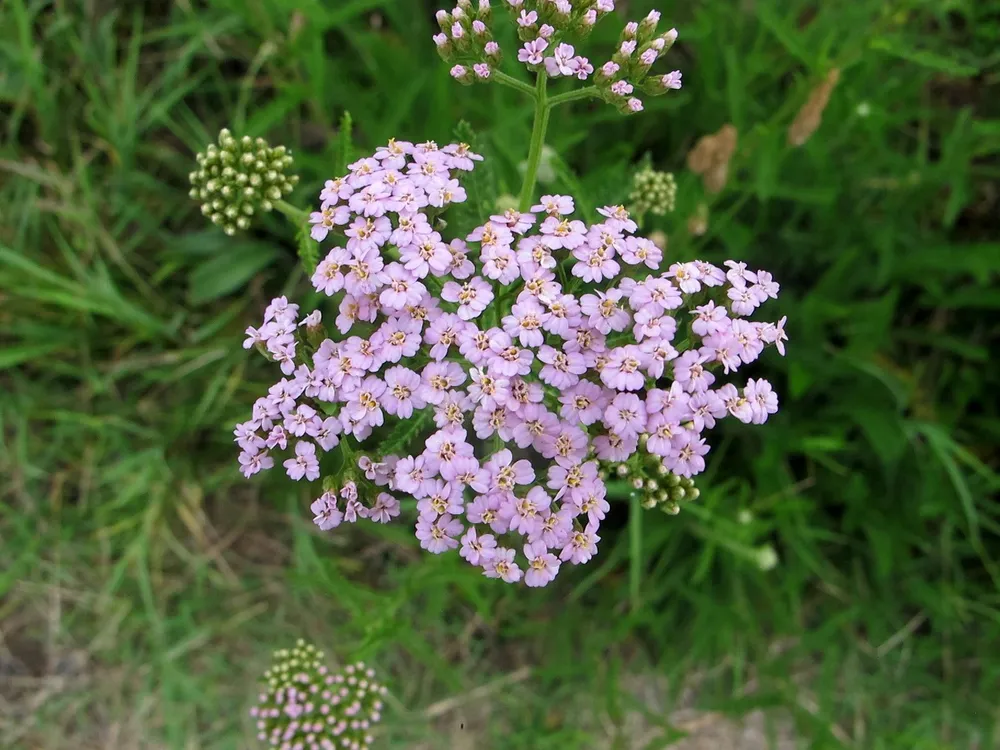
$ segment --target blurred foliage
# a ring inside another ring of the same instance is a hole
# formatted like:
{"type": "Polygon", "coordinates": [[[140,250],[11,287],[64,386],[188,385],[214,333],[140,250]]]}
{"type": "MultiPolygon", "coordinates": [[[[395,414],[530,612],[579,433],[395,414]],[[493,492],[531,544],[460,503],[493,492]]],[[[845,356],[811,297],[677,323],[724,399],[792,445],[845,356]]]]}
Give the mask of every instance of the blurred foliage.
{"type": "MultiPolygon", "coordinates": [[[[305,635],[342,657],[375,661],[396,694],[387,748],[438,735],[430,718],[451,710],[437,702],[529,664],[532,677],[492,693],[488,718],[468,724],[482,748],[634,747],[626,717],[640,709],[657,748],[677,736],[666,713],[638,708],[627,674],[666,676],[674,688],[705,669],[698,705],[736,715],[758,707],[785,707],[811,747],[987,748],[997,743],[1000,618],[1000,422],[996,360],[1000,317],[1000,17],[994,3],[971,0],[705,0],[660,7],[682,35],[669,56],[685,85],[629,119],[596,102],[555,111],[548,141],[559,155],[554,186],[587,206],[624,201],[640,158],[678,177],[677,210],[646,227],[666,232],[668,258],[741,259],[775,273],[791,340],[787,358],[768,357],[754,368],[779,386],[783,411],[761,431],[727,425],[697,501],[676,518],[615,507],[598,559],[531,597],[484,580],[455,560],[426,557],[404,525],[319,536],[308,524],[305,496],[280,484],[241,481],[229,433],[271,376],[238,342],[273,294],[307,290],[293,230],[273,213],[233,240],[206,226],[186,189],[194,155],[224,127],[292,148],[302,179],[292,199],[304,207],[349,159],[394,137],[449,141],[459,126],[488,158],[486,194],[516,193],[530,130],[528,105],[507,88],[456,86],[439,63],[431,40],[434,7],[422,0],[193,0],[140,2],[7,0],[0,8],[0,617],[1,697],[0,745],[7,747],[117,746],[245,747],[250,686],[271,649],[305,635]],[[694,142],[729,123],[739,136],[721,190],[710,195],[685,164],[694,142]],[[815,132],[799,148],[789,146],[789,126],[833,68],[841,73],[815,132]],[[707,214],[704,233],[689,234],[686,219],[707,214]],[[767,549],[778,554],[777,568],[761,571],[767,549]]],[[[589,44],[609,50],[618,28],[606,21],[589,44]]],[[[632,18],[653,4],[620,0],[632,18]]]]}

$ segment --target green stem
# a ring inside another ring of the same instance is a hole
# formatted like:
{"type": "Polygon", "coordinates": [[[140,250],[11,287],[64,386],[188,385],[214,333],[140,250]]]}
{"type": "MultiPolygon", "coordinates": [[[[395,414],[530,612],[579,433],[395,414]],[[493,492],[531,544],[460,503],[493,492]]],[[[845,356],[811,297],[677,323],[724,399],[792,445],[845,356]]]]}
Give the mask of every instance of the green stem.
{"type": "Polygon", "coordinates": [[[548,104],[549,108],[553,108],[562,104],[585,98],[589,98],[597,96],[597,86],[589,86],[584,88],[564,93],[553,97],[548,100],[548,104]]]}
{"type": "Polygon", "coordinates": [[[297,208],[288,203],[283,200],[274,201],[274,207],[283,214],[298,227],[304,224],[308,218],[308,212],[297,208]]]}
{"type": "Polygon", "coordinates": [[[535,92],[535,113],[527,164],[519,202],[519,210],[523,212],[528,210],[531,205],[536,182],[538,169],[544,145],[544,141],[549,119],[550,109],[546,93],[547,74],[541,70],[538,74],[535,92]]]}
{"type": "Polygon", "coordinates": [[[492,72],[492,76],[497,82],[527,94],[534,99],[536,96],[536,91],[531,85],[504,73],[496,70],[492,72]]]}

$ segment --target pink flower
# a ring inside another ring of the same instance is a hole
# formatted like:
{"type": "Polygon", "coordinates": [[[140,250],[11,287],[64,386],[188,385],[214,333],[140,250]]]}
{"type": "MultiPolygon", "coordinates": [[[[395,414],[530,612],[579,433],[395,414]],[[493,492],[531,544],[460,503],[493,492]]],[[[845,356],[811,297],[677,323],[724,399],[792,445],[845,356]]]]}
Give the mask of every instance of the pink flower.
{"type": "Polygon", "coordinates": [[[535,24],[538,19],[538,14],[534,11],[526,11],[522,10],[517,20],[518,25],[523,28],[529,27],[535,24]]]}
{"type": "Polygon", "coordinates": [[[688,403],[691,414],[691,420],[697,433],[714,427],[717,420],[722,418],[727,414],[726,406],[716,393],[711,390],[691,395],[688,403]]]}
{"type": "Polygon", "coordinates": [[[423,385],[422,396],[429,404],[440,404],[451,389],[465,382],[467,374],[457,362],[432,362],[425,367],[421,374],[423,385]]]}
{"type": "Polygon", "coordinates": [[[421,339],[420,332],[421,326],[418,321],[411,319],[407,320],[391,317],[378,329],[372,337],[371,342],[378,354],[377,358],[379,362],[397,362],[404,357],[411,357],[418,351],[421,339]]]}
{"type": "Polygon", "coordinates": [[[514,344],[510,336],[505,333],[498,333],[490,340],[490,348],[492,355],[489,359],[488,370],[499,377],[512,377],[516,375],[525,375],[529,373],[534,356],[529,349],[520,347],[514,344]]]}
{"type": "Polygon", "coordinates": [[[369,516],[370,520],[376,523],[388,523],[390,519],[400,516],[400,504],[398,499],[387,493],[383,492],[377,495],[376,500],[370,511],[369,516]]]}
{"type": "Polygon", "coordinates": [[[720,388],[716,390],[716,395],[721,399],[725,406],[728,413],[745,423],[751,423],[753,419],[754,413],[753,407],[744,395],[741,395],[735,386],[731,383],[727,383],[720,388]]]}
{"type": "Polygon", "coordinates": [[[508,245],[486,247],[481,254],[483,262],[483,273],[488,278],[496,280],[505,285],[511,284],[520,277],[517,255],[508,245]]]}
{"type": "Polygon", "coordinates": [[[430,324],[424,334],[424,342],[431,345],[430,354],[433,359],[440,361],[446,357],[451,347],[459,343],[464,332],[475,329],[474,325],[467,323],[454,314],[450,313],[444,313],[430,324]]]}
{"type": "Polygon", "coordinates": [[[637,435],[645,430],[647,414],[645,405],[639,397],[632,393],[618,393],[606,408],[604,414],[604,424],[616,434],[623,437],[631,437],[637,435]]]}
{"type": "Polygon", "coordinates": [[[515,550],[497,547],[490,558],[486,559],[483,564],[485,576],[489,578],[498,578],[510,584],[521,580],[522,572],[514,560],[515,550]]]}
{"type": "MultiPolygon", "coordinates": [[[[317,443],[323,451],[330,451],[340,443],[339,435],[342,430],[342,424],[337,418],[331,416],[324,420],[314,436],[317,443]]],[[[284,449],[284,443],[280,446],[284,449]]]]}
{"type": "Polygon", "coordinates": [[[587,57],[578,56],[570,61],[570,67],[574,72],[576,76],[579,80],[585,80],[594,73],[594,68],[587,57]]]}
{"type": "Polygon", "coordinates": [[[704,368],[705,357],[699,352],[689,350],[681,355],[674,363],[674,380],[688,391],[693,393],[705,391],[715,382],[715,376],[709,371],[704,368]]]}
{"type": "Polygon", "coordinates": [[[539,373],[540,380],[561,391],[578,383],[581,377],[587,370],[585,359],[579,352],[568,352],[557,350],[547,345],[542,345],[539,349],[538,359],[546,364],[539,373]]]}
{"type": "Polygon", "coordinates": [[[669,418],[667,414],[659,412],[649,418],[646,428],[648,436],[646,447],[649,453],[664,457],[668,456],[671,451],[673,437],[681,431],[680,424],[669,418]]]}
{"type": "Polygon", "coordinates": [[[379,301],[387,311],[402,311],[406,306],[417,304],[426,292],[426,287],[414,278],[413,274],[400,264],[395,262],[388,265],[380,274],[378,279],[387,286],[381,291],[379,301]]]}
{"type": "Polygon", "coordinates": [[[565,562],[570,562],[576,565],[585,564],[597,553],[597,544],[600,540],[600,536],[596,535],[597,525],[592,521],[587,524],[584,530],[571,533],[560,554],[560,559],[565,562]]]}
{"type": "Polygon", "coordinates": [[[447,282],[444,286],[441,293],[442,299],[459,304],[458,315],[464,320],[470,320],[479,316],[493,300],[494,296],[492,289],[486,281],[479,277],[475,277],[463,285],[460,285],[456,282],[447,282]]]}
{"type": "Polygon", "coordinates": [[[682,75],[680,71],[676,70],[662,76],[660,80],[660,83],[663,88],[669,90],[677,90],[681,88],[682,84],[682,75]]]}
{"type": "Polygon", "coordinates": [[[363,380],[344,406],[343,413],[351,422],[344,424],[345,430],[351,425],[352,431],[357,432],[359,427],[369,426],[374,427],[379,426],[385,422],[380,402],[380,398],[386,390],[386,383],[377,377],[369,376],[363,380]]]}
{"type": "Polygon", "coordinates": [[[247,478],[261,471],[269,469],[273,467],[274,463],[273,459],[268,455],[267,451],[257,453],[248,451],[244,451],[239,454],[239,461],[242,473],[247,478]]]}
{"type": "Polygon", "coordinates": [[[494,556],[497,545],[494,535],[486,534],[479,536],[475,528],[471,526],[461,538],[462,547],[459,554],[471,564],[475,566],[479,566],[488,561],[494,556]]]}
{"type": "Polygon", "coordinates": [[[337,507],[337,497],[331,492],[326,492],[311,504],[310,509],[314,515],[313,522],[322,530],[330,530],[340,525],[344,518],[343,514],[337,507]]]}
{"type": "Polygon", "coordinates": [[[588,446],[588,435],[576,425],[561,424],[556,432],[548,431],[539,436],[534,445],[536,449],[544,458],[555,459],[558,464],[571,464],[583,459],[586,455],[588,446]]]}
{"type": "Polygon", "coordinates": [[[744,289],[748,284],[757,283],[757,275],[753,272],[748,270],[746,263],[728,260],[723,264],[731,270],[726,272],[726,276],[732,286],[739,289],[744,289]]]}
{"type": "Polygon", "coordinates": [[[630,345],[612,350],[609,354],[609,360],[601,372],[601,380],[607,386],[616,390],[635,391],[643,387],[645,378],[641,370],[645,355],[638,346],[630,345]]]}
{"type": "Polygon", "coordinates": [[[576,220],[559,219],[555,216],[550,216],[543,221],[540,228],[543,243],[552,250],[577,248],[585,242],[587,229],[583,222],[576,220]]]}
{"type": "Polygon", "coordinates": [[[431,521],[442,515],[448,514],[457,515],[464,511],[461,487],[438,479],[429,479],[424,482],[422,499],[417,503],[417,509],[420,517],[431,521]]]}
{"type": "Polygon", "coordinates": [[[534,212],[544,212],[551,216],[568,215],[574,213],[574,202],[572,197],[560,195],[543,195],[539,203],[530,209],[534,212]]]}
{"type": "Polygon", "coordinates": [[[574,386],[562,392],[559,399],[562,406],[560,414],[566,420],[577,420],[585,425],[594,424],[603,414],[605,403],[605,391],[597,385],[588,381],[581,381],[574,386]]]}
{"type": "Polygon", "coordinates": [[[506,403],[510,397],[510,379],[495,376],[474,366],[470,371],[471,382],[468,388],[468,394],[473,401],[487,409],[493,409],[506,403]]]}
{"type": "Polygon", "coordinates": [[[784,316],[775,324],[769,324],[764,328],[763,338],[766,343],[773,343],[781,356],[785,356],[784,342],[788,340],[784,330],[784,326],[787,318],[784,316]]]}
{"type": "Polygon", "coordinates": [[[515,486],[530,484],[536,476],[529,461],[523,460],[513,461],[511,450],[503,449],[496,452],[483,466],[483,470],[489,474],[489,489],[498,489],[504,491],[513,491],[515,486]]]}
{"type": "Polygon", "coordinates": [[[620,256],[624,262],[633,265],[643,264],[654,270],[658,269],[662,260],[662,250],[650,240],[644,238],[628,237],[625,241],[625,247],[620,256]]]}
{"type": "Polygon", "coordinates": [[[519,533],[525,536],[533,534],[541,525],[544,513],[548,510],[552,501],[548,494],[540,486],[531,488],[524,498],[514,498],[514,501],[501,507],[500,515],[508,520],[510,531],[519,533]]]}
{"type": "Polygon", "coordinates": [[[519,420],[513,431],[513,437],[516,444],[522,449],[534,444],[543,434],[553,433],[558,429],[559,421],[557,417],[549,412],[541,404],[529,404],[521,408],[517,416],[519,420]]]}
{"type": "Polygon", "coordinates": [[[724,307],[718,306],[712,300],[704,305],[695,308],[691,313],[695,318],[692,322],[692,331],[702,337],[709,336],[723,332],[729,327],[729,321],[727,313],[724,307]]]}
{"type": "Polygon", "coordinates": [[[523,552],[529,563],[528,568],[524,576],[525,584],[530,587],[541,587],[546,585],[556,577],[560,566],[559,560],[549,552],[547,547],[539,541],[525,545],[523,552]]]}
{"type": "Polygon", "coordinates": [[[537,347],[541,345],[544,340],[541,328],[550,315],[534,298],[528,298],[513,305],[510,315],[503,318],[504,331],[512,337],[516,336],[523,346],[537,347]]]}
{"type": "Polygon", "coordinates": [[[709,447],[704,440],[691,431],[683,430],[673,438],[671,454],[668,458],[668,465],[672,472],[680,476],[689,477],[705,470],[705,462],[703,456],[709,452],[709,447]]]}
{"type": "Polygon", "coordinates": [[[549,46],[547,41],[543,38],[539,38],[525,43],[518,53],[518,60],[532,66],[541,65],[543,61],[543,53],[549,46]]]}
{"type": "Polygon", "coordinates": [[[449,515],[445,514],[435,520],[429,520],[425,518],[419,518],[416,527],[416,535],[420,542],[421,547],[434,554],[440,554],[450,549],[458,548],[458,542],[455,538],[462,532],[464,528],[460,522],[449,515]]]}
{"type": "Polygon", "coordinates": [[[473,446],[466,442],[466,431],[460,427],[449,426],[436,432],[425,441],[425,466],[433,473],[440,473],[444,478],[449,480],[453,479],[452,464],[455,459],[461,456],[473,456],[473,446]]]}
{"type": "Polygon", "coordinates": [[[624,80],[617,80],[610,88],[611,92],[617,96],[626,96],[632,93],[634,89],[630,83],[624,80]]]}
{"type": "Polygon", "coordinates": [[[744,390],[744,397],[749,403],[752,414],[752,423],[757,424],[762,424],[767,421],[768,415],[778,412],[778,398],[769,382],[763,379],[755,380],[749,379],[744,390]]]}
{"type": "Polygon", "coordinates": [[[555,49],[552,56],[545,58],[545,65],[547,73],[551,77],[566,76],[571,76],[576,74],[576,69],[573,64],[575,59],[575,50],[573,46],[566,44],[559,44],[555,49]]]}
{"type": "Polygon", "coordinates": [[[527,213],[522,213],[513,209],[507,209],[503,215],[494,215],[489,218],[494,224],[506,226],[513,234],[523,234],[535,224],[535,214],[527,213]]]}
{"type": "Polygon", "coordinates": [[[304,477],[309,481],[313,481],[319,477],[319,465],[316,456],[316,447],[314,443],[306,441],[297,441],[295,448],[296,458],[286,460],[283,464],[290,478],[297,481],[304,477]]]}
{"type": "Polygon", "coordinates": [[[409,456],[399,459],[394,466],[394,483],[396,490],[416,496],[423,497],[424,491],[425,479],[432,478],[432,473],[425,468],[425,457],[421,456],[409,456]]]}
{"type": "Polygon", "coordinates": [[[619,264],[613,260],[613,250],[603,247],[582,246],[574,250],[573,255],[579,262],[574,264],[571,273],[586,282],[597,282],[607,279],[612,279],[617,276],[621,269],[619,264]]]}
{"type": "Polygon", "coordinates": [[[386,388],[380,399],[385,411],[391,415],[397,416],[401,419],[408,419],[412,416],[415,409],[422,409],[428,404],[423,396],[422,379],[417,373],[405,367],[397,366],[386,371],[385,376],[386,388]]]}
{"type": "Polygon", "coordinates": [[[601,333],[606,335],[612,331],[623,331],[628,327],[630,320],[629,315],[619,304],[622,297],[622,291],[613,288],[603,292],[583,295],[580,301],[582,314],[588,316],[588,324],[601,333]]]}

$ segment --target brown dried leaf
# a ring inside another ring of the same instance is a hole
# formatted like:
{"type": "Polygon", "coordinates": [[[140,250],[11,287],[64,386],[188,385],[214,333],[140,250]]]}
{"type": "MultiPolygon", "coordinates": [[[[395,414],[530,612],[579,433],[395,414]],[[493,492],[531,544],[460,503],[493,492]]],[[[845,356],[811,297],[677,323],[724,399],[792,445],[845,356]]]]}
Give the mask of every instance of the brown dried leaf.
{"type": "Polygon", "coordinates": [[[738,130],[731,124],[726,124],[716,133],[702,137],[688,154],[687,163],[692,171],[702,176],[706,192],[717,193],[722,190],[728,179],[729,163],[735,152],[738,138],[738,130]]]}
{"type": "Polygon", "coordinates": [[[830,70],[825,79],[813,89],[804,105],[799,111],[788,130],[788,144],[793,147],[798,147],[806,143],[821,124],[823,113],[828,104],[832,92],[839,80],[840,70],[836,68],[830,70]]]}

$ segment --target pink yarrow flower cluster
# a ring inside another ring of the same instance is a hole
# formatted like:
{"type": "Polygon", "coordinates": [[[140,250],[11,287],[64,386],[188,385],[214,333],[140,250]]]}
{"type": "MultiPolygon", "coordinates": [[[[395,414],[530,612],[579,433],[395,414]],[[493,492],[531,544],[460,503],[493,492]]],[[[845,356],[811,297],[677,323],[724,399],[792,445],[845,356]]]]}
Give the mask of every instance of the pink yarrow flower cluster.
{"type": "Polygon", "coordinates": [[[774,324],[747,319],[780,289],[768,273],[731,260],[721,268],[703,261],[667,262],[658,246],[635,234],[637,226],[622,206],[601,207],[594,225],[574,218],[575,204],[569,196],[545,195],[527,214],[512,210],[494,216],[466,236],[446,240],[436,217],[447,205],[466,199],[456,175],[472,168],[479,157],[462,145],[394,143],[351,165],[349,175],[327,182],[314,223],[316,238],[340,237],[317,267],[312,280],[340,312],[330,337],[298,322],[298,308],[280,297],[268,307],[261,330],[248,330],[248,345],[258,344],[281,365],[284,376],[254,406],[251,419],[235,428],[245,475],[273,467],[272,452],[286,451],[283,465],[292,480],[318,480],[323,454],[341,443],[355,473],[335,492],[327,482],[311,509],[321,530],[363,518],[385,523],[400,515],[400,499],[416,499],[416,535],[424,549],[435,554],[453,551],[492,578],[539,587],[552,580],[563,565],[583,564],[595,554],[600,524],[609,508],[597,461],[625,462],[642,451],[657,457],[670,472],[687,478],[704,471],[708,430],[725,417],[759,425],[778,409],[778,399],[768,381],[722,382],[773,346],[784,353],[784,318],[774,324]],[[330,231],[322,223],[326,215],[337,217],[330,231]]]}
{"type": "MultiPolygon", "coordinates": [[[[640,93],[655,96],[681,88],[681,72],[676,70],[663,74],[652,74],[653,65],[663,57],[677,39],[676,28],[657,35],[661,14],[654,9],[640,22],[631,22],[626,25],[610,60],[596,68],[588,58],[578,53],[576,45],[588,36],[598,21],[616,9],[614,0],[499,0],[509,10],[521,44],[516,59],[534,72],[553,78],[565,77],[587,80],[594,76],[596,88],[594,93],[627,115],[644,109],[640,93]]],[[[436,17],[441,31],[434,36],[435,45],[456,80],[466,84],[495,80],[502,57],[501,49],[491,33],[492,11],[490,0],[483,0],[476,5],[469,0],[461,0],[451,11],[439,10],[436,17]]]]}

